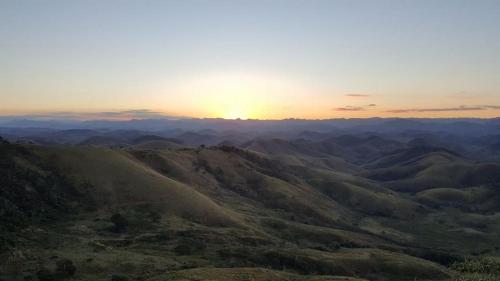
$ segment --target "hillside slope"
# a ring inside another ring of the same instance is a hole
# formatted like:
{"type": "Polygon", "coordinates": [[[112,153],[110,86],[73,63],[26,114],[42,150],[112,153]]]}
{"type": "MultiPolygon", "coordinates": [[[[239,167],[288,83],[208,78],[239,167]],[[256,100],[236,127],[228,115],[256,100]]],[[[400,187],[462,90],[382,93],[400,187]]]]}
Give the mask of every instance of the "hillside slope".
{"type": "MultiPolygon", "coordinates": [[[[2,143],[0,164],[2,257],[0,278],[27,276],[40,279],[40,269],[57,275],[58,265],[69,260],[76,268],[72,280],[110,280],[112,275],[126,276],[133,280],[217,280],[222,277],[227,280],[448,280],[454,274],[447,266],[467,255],[500,255],[498,194],[497,163],[477,163],[444,151],[379,150],[377,157],[362,168],[339,157],[337,162],[345,166],[341,168],[314,161],[326,157],[337,157],[317,149],[317,143],[292,143],[279,140],[264,140],[248,143],[246,148],[226,146],[190,148],[129,146],[123,149],[79,146],[45,146],[2,143]]],[[[364,138],[359,143],[370,143],[371,150],[380,147],[379,139],[364,138]]],[[[165,140],[147,139],[146,143],[165,140]]]]}

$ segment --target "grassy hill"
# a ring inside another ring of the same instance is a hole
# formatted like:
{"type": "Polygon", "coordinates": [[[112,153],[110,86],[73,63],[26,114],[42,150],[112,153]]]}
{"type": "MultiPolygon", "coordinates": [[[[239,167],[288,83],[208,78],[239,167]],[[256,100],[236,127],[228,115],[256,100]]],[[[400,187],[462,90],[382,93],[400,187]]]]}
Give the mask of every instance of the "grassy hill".
{"type": "Polygon", "coordinates": [[[345,151],[372,151],[364,164],[356,164],[360,157],[344,159],[323,143],[302,141],[262,140],[247,143],[241,148],[226,145],[211,147],[187,148],[165,139],[149,138],[122,149],[84,146],[47,146],[0,143],[0,179],[1,249],[0,278],[10,280],[126,280],[218,280],[451,280],[457,270],[450,266],[470,256],[496,256],[500,254],[500,219],[498,206],[497,163],[477,163],[443,150],[400,150],[400,142],[393,142],[389,148],[382,147],[383,138],[329,139],[345,151]]]}

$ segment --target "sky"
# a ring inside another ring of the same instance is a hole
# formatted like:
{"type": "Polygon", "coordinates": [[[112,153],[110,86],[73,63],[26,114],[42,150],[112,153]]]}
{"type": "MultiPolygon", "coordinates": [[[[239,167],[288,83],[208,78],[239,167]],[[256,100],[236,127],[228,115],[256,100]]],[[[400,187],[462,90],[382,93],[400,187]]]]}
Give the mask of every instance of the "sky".
{"type": "Polygon", "coordinates": [[[79,118],[148,118],[160,116],[272,119],[293,118],[317,119],[363,117],[500,117],[500,1],[476,0],[413,0],[344,0],[268,0],[196,1],[60,0],[0,0],[0,115],[16,115],[73,116],[79,118]]]}

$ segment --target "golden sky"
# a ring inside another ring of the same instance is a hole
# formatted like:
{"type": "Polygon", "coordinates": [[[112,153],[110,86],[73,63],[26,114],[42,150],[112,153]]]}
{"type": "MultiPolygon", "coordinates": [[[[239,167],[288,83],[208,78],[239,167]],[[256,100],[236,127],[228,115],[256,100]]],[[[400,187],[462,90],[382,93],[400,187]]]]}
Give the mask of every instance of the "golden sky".
{"type": "Polygon", "coordinates": [[[48,1],[0,1],[0,115],[25,114],[61,115],[70,112],[83,118],[117,118],[167,116],[274,119],[291,118],[325,119],[347,117],[500,117],[500,16],[500,1],[390,1],[295,0],[245,1],[119,1],[119,6],[113,1],[74,1],[52,0],[48,1]]]}

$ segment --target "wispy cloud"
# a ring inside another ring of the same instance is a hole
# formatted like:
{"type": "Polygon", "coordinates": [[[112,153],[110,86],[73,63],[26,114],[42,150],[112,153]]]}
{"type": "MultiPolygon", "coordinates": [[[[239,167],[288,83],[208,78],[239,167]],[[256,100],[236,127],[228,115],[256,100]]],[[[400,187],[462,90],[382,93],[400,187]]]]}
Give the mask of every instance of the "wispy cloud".
{"type": "Polygon", "coordinates": [[[366,110],[362,107],[356,106],[344,106],[346,107],[341,107],[335,108],[332,110],[339,111],[361,111],[366,110]]]}
{"type": "Polygon", "coordinates": [[[436,112],[450,112],[471,111],[489,110],[494,109],[500,109],[500,106],[494,105],[485,105],[471,106],[467,106],[462,105],[462,106],[456,107],[452,107],[430,108],[423,108],[401,109],[395,109],[389,110],[386,112],[393,113],[415,113],[436,112]]]}
{"type": "Polygon", "coordinates": [[[48,112],[34,114],[30,114],[17,116],[17,118],[23,118],[39,120],[92,120],[105,119],[116,120],[139,119],[145,119],[180,118],[171,116],[163,112],[146,109],[128,109],[126,110],[113,111],[93,112],[72,112],[68,111],[48,112]]]}
{"type": "Polygon", "coordinates": [[[132,109],[130,110],[117,111],[99,112],[93,114],[98,115],[99,115],[111,117],[120,117],[139,118],[149,118],[164,117],[164,115],[162,112],[150,110],[148,109],[132,109]]]}
{"type": "Polygon", "coordinates": [[[344,96],[353,97],[369,97],[371,96],[367,94],[363,94],[349,93],[351,94],[347,94],[344,96]]]}
{"type": "Polygon", "coordinates": [[[377,105],[375,104],[370,104],[367,106],[371,107],[375,107],[377,105]]]}

